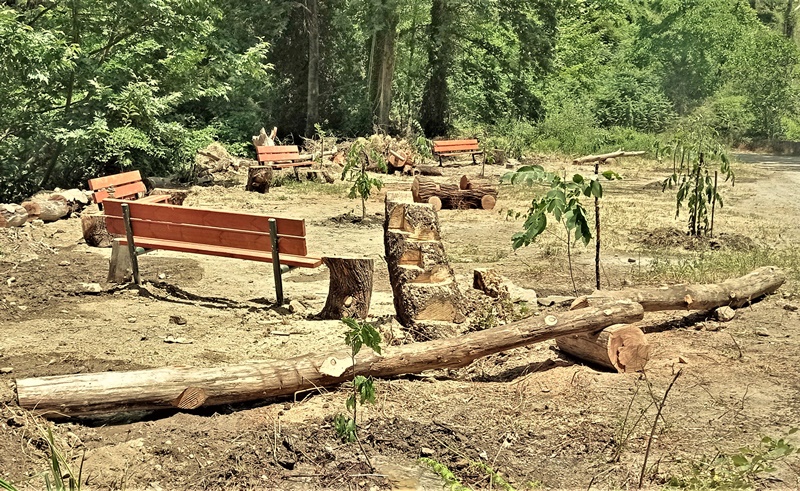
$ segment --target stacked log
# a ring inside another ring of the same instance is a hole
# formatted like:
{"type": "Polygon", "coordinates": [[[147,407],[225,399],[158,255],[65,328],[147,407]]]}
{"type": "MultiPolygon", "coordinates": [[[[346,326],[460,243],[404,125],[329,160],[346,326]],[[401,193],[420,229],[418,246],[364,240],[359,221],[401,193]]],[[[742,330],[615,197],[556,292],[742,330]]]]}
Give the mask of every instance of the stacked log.
{"type": "Polygon", "coordinates": [[[466,176],[462,177],[459,184],[438,183],[428,177],[416,176],[411,188],[414,201],[418,203],[430,203],[436,211],[440,209],[482,209],[489,210],[493,209],[496,203],[497,189],[487,182],[473,183],[466,176]]]}

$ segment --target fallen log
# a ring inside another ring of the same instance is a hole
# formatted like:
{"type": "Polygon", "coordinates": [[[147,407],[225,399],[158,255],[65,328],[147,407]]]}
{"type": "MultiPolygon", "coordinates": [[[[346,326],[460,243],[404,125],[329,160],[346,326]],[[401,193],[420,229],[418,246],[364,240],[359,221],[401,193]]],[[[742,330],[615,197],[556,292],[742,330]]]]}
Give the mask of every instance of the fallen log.
{"type": "Polygon", "coordinates": [[[385,348],[381,356],[369,350],[361,350],[353,366],[349,351],[339,351],[325,355],[309,355],[285,359],[214,368],[190,367],[171,367],[124,372],[105,372],[20,379],[15,382],[18,405],[49,418],[96,415],[106,413],[174,408],[186,409],[257,400],[293,394],[302,390],[336,385],[353,379],[354,374],[385,378],[435,369],[460,368],[468,365],[476,359],[507,350],[571,334],[594,331],[616,324],[634,322],[643,318],[643,309],[635,303],[622,301],[600,307],[556,314],[545,319],[533,317],[508,324],[452,338],[385,348]]]}
{"type": "Polygon", "coordinates": [[[585,156],[573,160],[573,164],[580,164],[592,162],[602,162],[609,159],[621,157],[638,156],[642,155],[646,153],[645,151],[632,151],[628,152],[620,150],[615,152],[605,154],[585,156]]]}
{"type": "Polygon", "coordinates": [[[31,201],[27,201],[20,204],[28,211],[28,220],[39,219],[46,222],[55,221],[60,219],[67,215],[73,210],[65,198],[53,194],[49,199],[43,200],[37,198],[31,201]]]}
{"type": "Polygon", "coordinates": [[[442,169],[436,166],[426,165],[420,165],[415,167],[419,175],[428,176],[443,176],[442,169]]]}
{"type": "Polygon", "coordinates": [[[766,295],[773,293],[785,282],[785,274],[778,268],[768,265],[741,277],[727,280],[714,284],[699,284],[689,285],[685,284],[656,288],[629,289],[616,291],[597,291],[590,295],[579,297],[573,302],[571,309],[581,308],[617,300],[627,299],[641,304],[645,311],[684,310],[709,310],[723,306],[738,308],[766,295]]]}
{"type": "Polygon", "coordinates": [[[374,260],[367,258],[322,257],[323,262],[330,271],[329,291],[324,308],[319,315],[322,319],[328,319],[339,320],[346,317],[362,319],[366,318],[370,307],[373,284],[374,260]]]}
{"type": "Polygon", "coordinates": [[[640,328],[633,325],[621,324],[608,327],[598,332],[573,334],[556,338],[557,347],[562,351],[577,358],[608,368],[615,370],[620,373],[629,372],[634,372],[643,370],[650,356],[650,347],[644,334],[640,328]]]}
{"type": "MultiPolygon", "coordinates": [[[[411,190],[415,202],[422,203],[429,203],[430,198],[439,198],[442,209],[467,209],[474,208],[491,210],[494,206],[496,201],[490,190],[484,188],[476,189],[460,189],[460,186],[455,184],[437,183],[429,178],[421,176],[416,176],[412,184],[411,190]]],[[[493,194],[496,196],[496,189],[493,194]]]]}
{"type": "Polygon", "coordinates": [[[27,209],[22,206],[15,204],[0,204],[0,228],[9,227],[16,227],[24,225],[29,220],[27,209]]]}

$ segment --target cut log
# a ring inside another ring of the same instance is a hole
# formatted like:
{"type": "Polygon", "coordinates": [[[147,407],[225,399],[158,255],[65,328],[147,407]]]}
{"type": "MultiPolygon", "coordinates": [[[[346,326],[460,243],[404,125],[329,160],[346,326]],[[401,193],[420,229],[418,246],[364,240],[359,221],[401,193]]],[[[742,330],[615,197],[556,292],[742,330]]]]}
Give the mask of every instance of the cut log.
{"type": "Polygon", "coordinates": [[[46,222],[55,221],[67,216],[72,210],[67,200],[60,196],[53,195],[48,200],[35,200],[23,202],[21,205],[27,210],[29,220],[39,219],[46,222]]]}
{"type": "Polygon", "coordinates": [[[186,407],[186,390],[203,395],[187,406],[194,408],[236,403],[289,395],[303,390],[336,385],[351,380],[357,375],[387,378],[405,374],[419,373],[426,370],[464,367],[481,357],[570,334],[595,331],[614,324],[635,322],[643,317],[642,307],[632,302],[618,302],[597,308],[555,314],[546,321],[540,317],[532,317],[505,325],[452,338],[385,348],[381,356],[363,348],[352,365],[349,351],[221,367],[172,367],[123,372],[105,372],[20,379],[16,380],[17,401],[20,406],[50,418],[93,415],[118,412],[186,407]]]}
{"type": "Polygon", "coordinates": [[[592,155],[578,158],[573,160],[573,164],[580,164],[594,162],[602,162],[614,158],[622,157],[637,156],[643,155],[647,152],[643,151],[632,151],[628,152],[620,150],[615,152],[605,154],[597,155],[592,155]]]}
{"type": "Polygon", "coordinates": [[[53,199],[66,201],[70,208],[70,213],[75,213],[79,212],[90,203],[90,198],[85,191],[74,188],[73,189],[63,190],[58,190],[51,193],[39,193],[31,200],[41,200],[43,201],[53,199]]]}
{"type": "Polygon", "coordinates": [[[474,270],[473,279],[473,288],[481,291],[493,298],[509,298],[509,292],[508,288],[504,283],[502,278],[495,269],[479,268],[474,270]]]}
{"type": "Polygon", "coordinates": [[[248,170],[248,177],[246,185],[246,190],[261,193],[263,194],[268,192],[272,179],[272,170],[271,166],[251,166],[248,170]]]}
{"type": "Polygon", "coordinates": [[[494,196],[487,194],[488,195],[484,195],[481,199],[481,208],[485,210],[491,210],[495,207],[496,203],[496,199],[494,196]]]}
{"type": "Polygon", "coordinates": [[[94,247],[111,247],[114,236],[107,231],[105,219],[107,217],[103,214],[93,214],[85,213],[81,215],[81,221],[83,237],[87,245],[94,247]]]}
{"type": "Polygon", "coordinates": [[[465,320],[462,310],[462,297],[440,238],[440,229],[437,215],[430,204],[414,203],[410,192],[388,192],[386,198],[386,212],[384,226],[384,237],[387,264],[394,297],[394,304],[398,320],[403,326],[410,327],[422,321],[440,321],[460,323],[465,320]]]}
{"type": "Polygon", "coordinates": [[[427,202],[432,206],[434,211],[437,212],[442,209],[442,204],[441,199],[435,196],[428,198],[427,202]]]}
{"type": "Polygon", "coordinates": [[[459,188],[462,190],[469,190],[482,192],[485,194],[491,195],[495,197],[497,196],[497,187],[487,180],[478,180],[472,179],[465,175],[463,175],[459,182],[459,188]]]}
{"type": "Polygon", "coordinates": [[[436,166],[425,165],[421,165],[415,167],[419,175],[428,176],[443,176],[442,169],[436,166]]]}
{"type": "Polygon", "coordinates": [[[329,290],[325,306],[319,315],[321,318],[338,320],[346,317],[363,319],[367,317],[370,305],[373,286],[374,259],[364,258],[323,257],[322,261],[330,270],[329,290]]]}
{"type": "Polygon", "coordinates": [[[273,127],[273,128],[269,135],[266,132],[265,128],[262,127],[258,135],[252,137],[253,145],[257,147],[262,146],[274,146],[274,140],[277,134],[277,127],[273,127]]]}
{"type": "Polygon", "coordinates": [[[164,203],[180,206],[182,206],[184,202],[188,195],[188,190],[176,189],[154,188],[148,193],[148,196],[156,196],[169,195],[169,199],[164,203]]]}
{"type": "Polygon", "coordinates": [[[627,299],[640,303],[646,311],[681,310],[710,310],[723,306],[738,308],[766,295],[773,293],[785,282],[785,274],[778,268],[768,265],[742,277],[727,280],[714,284],[697,284],[691,285],[681,284],[672,286],[656,288],[630,289],[615,291],[597,291],[590,295],[577,298],[570,308],[576,309],[616,300],[627,299]]]}
{"type": "Polygon", "coordinates": [[[112,251],[109,261],[109,270],[107,278],[107,282],[121,284],[126,283],[131,281],[133,272],[133,268],[129,252],[127,245],[120,245],[120,241],[113,240],[111,245],[112,251]]]}
{"type": "Polygon", "coordinates": [[[452,184],[438,183],[429,178],[421,176],[416,176],[412,185],[411,190],[415,202],[422,203],[427,203],[430,197],[439,197],[443,209],[467,209],[471,208],[486,209],[492,209],[495,204],[495,200],[491,199],[484,201],[483,198],[488,195],[493,198],[492,194],[496,196],[497,191],[482,187],[478,189],[460,189],[459,185],[452,184]]]}
{"type": "Polygon", "coordinates": [[[173,175],[174,176],[160,177],[148,177],[143,179],[147,189],[152,191],[158,188],[170,188],[178,185],[178,180],[177,176],[173,175]]]}
{"type": "Polygon", "coordinates": [[[600,331],[591,333],[579,333],[556,338],[556,342],[559,349],[572,356],[622,373],[627,372],[634,372],[643,370],[650,356],[650,347],[642,330],[634,325],[621,324],[608,327],[600,331]]]}
{"type": "Polygon", "coordinates": [[[0,228],[11,227],[16,227],[24,225],[28,221],[29,217],[27,209],[25,207],[15,204],[0,204],[0,228]]]}

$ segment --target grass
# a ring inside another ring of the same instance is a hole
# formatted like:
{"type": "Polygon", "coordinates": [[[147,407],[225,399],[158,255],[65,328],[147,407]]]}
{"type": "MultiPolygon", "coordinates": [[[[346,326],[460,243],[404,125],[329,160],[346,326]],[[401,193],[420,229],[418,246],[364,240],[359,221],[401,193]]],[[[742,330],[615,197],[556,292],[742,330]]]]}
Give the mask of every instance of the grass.
{"type": "MultiPolygon", "coordinates": [[[[70,463],[70,459],[56,441],[50,427],[44,428],[39,423],[35,423],[38,430],[47,443],[48,457],[48,468],[38,476],[43,478],[45,491],[81,491],[82,475],[84,459],[81,457],[79,469],[75,472],[70,463]]],[[[10,482],[0,478],[0,490],[9,491],[17,491],[20,489],[10,482]]]]}

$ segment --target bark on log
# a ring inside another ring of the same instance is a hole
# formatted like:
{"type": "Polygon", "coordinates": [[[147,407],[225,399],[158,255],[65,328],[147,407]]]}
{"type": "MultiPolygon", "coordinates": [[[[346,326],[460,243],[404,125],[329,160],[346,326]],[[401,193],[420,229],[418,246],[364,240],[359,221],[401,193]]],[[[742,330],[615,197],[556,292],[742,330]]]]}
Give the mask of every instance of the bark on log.
{"type": "Polygon", "coordinates": [[[67,202],[70,208],[70,212],[79,212],[90,203],[90,199],[86,192],[75,188],[72,189],[52,191],[54,192],[39,193],[30,200],[33,201],[44,201],[52,199],[63,200],[67,202]]]}
{"type": "Polygon", "coordinates": [[[23,202],[21,205],[27,210],[29,220],[39,219],[46,222],[55,221],[67,216],[72,210],[66,199],[60,196],[55,195],[46,200],[37,200],[23,202]]]}
{"type": "Polygon", "coordinates": [[[81,221],[83,237],[87,245],[94,247],[110,247],[113,241],[114,236],[108,232],[105,222],[106,215],[102,214],[93,214],[85,213],[81,215],[81,221]]]}
{"type": "Polygon", "coordinates": [[[421,165],[414,168],[419,172],[419,175],[428,176],[443,176],[442,169],[436,166],[425,165],[421,165]]]}
{"type": "Polygon", "coordinates": [[[580,164],[594,162],[602,162],[609,159],[621,157],[638,156],[642,155],[646,153],[645,151],[632,151],[628,152],[620,150],[615,152],[605,154],[597,155],[593,155],[581,157],[573,160],[573,164],[580,164]]]}
{"type": "Polygon", "coordinates": [[[363,319],[367,317],[369,311],[373,286],[374,259],[363,258],[323,257],[323,262],[330,270],[329,290],[325,305],[319,316],[324,319],[330,319],[339,320],[346,317],[363,319]]]}
{"type": "Polygon", "coordinates": [[[487,188],[473,189],[460,189],[459,185],[451,184],[439,184],[428,177],[416,176],[412,184],[411,190],[415,202],[422,203],[427,203],[430,198],[437,197],[441,200],[441,205],[443,209],[468,209],[472,208],[485,209],[492,209],[495,204],[495,200],[492,194],[497,195],[496,189],[493,191],[487,188]],[[483,200],[488,195],[489,199],[483,200]]]}
{"type": "Polygon", "coordinates": [[[246,185],[246,190],[261,193],[263,194],[268,192],[272,179],[272,170],[271,166],[251,166],[248,170],[248,177],[246,185]]]}
{"type": "Polygon", "coordinates": [[[161,195],[170,195],[169,199],[165,203],[173,205],[182,206],[184,202],[188,195],[188,191],[180,189],[175,189],[153,188],[148,194],[148,196],[161,195]]]}
{"type": "Polygon", "coordinates": [[[16,227],[24,225],[29,220],[27,209],[22,206],[15,204],[0,204],[0,228],[11,227],[16,227]]]}
{"type": "Polygon", "coordinates": [[[385,348],[381,356],[363,348],[356,358],[355,366],[351,363],[349,351],[340,351],[324,355],[309,355],[286,359],[215,368],[172,367],[124,372],[106,372],[21,379],[16,380],[17,401],[20,406],[52,419],[129,411],[175,408],[189,409],[290,395],[302,390],[335,385],[351,380],[355,374],[386,378],[433,369],[460,368],[468,365],[476,359],[507,350],[575,333],[595,331],[614,324],[635,322],[643,317],[642,307],[632,302],[618,302],[597,308],[554,314],[556,321],[547,323],[541,317],[534,317],[458,337],[385,348]]]}
{"type": "Polygon", "coordinates": [[[709,310],[723,306],[738,308],[766,295],[773,293],[785,282],[785,275],[778,267],[766,266],[739,278],[730,279],[714,284],[699,284],[689,285],[685,284],[656,288],[631,289],[616,291],[597,291],[590,295],[577,298],[570,308],[575,309],[621,299],[628,299],[640,303],[646,311],[681,310],[709,310]]]}
{"type": "Polygon", "coordinates": [[[641,329],[633,325],[620,324],[608,327],[598,332],[573,334],[556,338],[557,347],[566,353],[575,357],[622,373],[627,372],[634,372],[643,370],[650,356],[650,347],[641,329]]]}
{"type": "Polygon", "coordinates": [[[394,296],[394,304],[398,320],[403,326],[410,327],[422,321],[440,321],[460,323],[465,320],[462,310],[462,297],[440,238],[440,229],[437,215],[430,204],[414,203],[410,192],[388,192],[386,198],[386,213],[384,225],[384,238],[387,263],[394,296]]]}
{"type": "Polygon", "coordinates": [[[166,177],[148,177],[143,179],[147,189],[152,191],[158,188],[170,188],[178,184],[177,176],[168,176],[166,177]]]}

